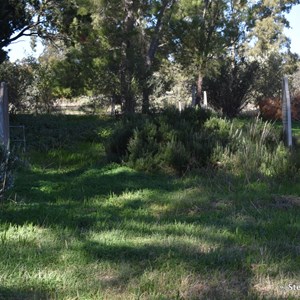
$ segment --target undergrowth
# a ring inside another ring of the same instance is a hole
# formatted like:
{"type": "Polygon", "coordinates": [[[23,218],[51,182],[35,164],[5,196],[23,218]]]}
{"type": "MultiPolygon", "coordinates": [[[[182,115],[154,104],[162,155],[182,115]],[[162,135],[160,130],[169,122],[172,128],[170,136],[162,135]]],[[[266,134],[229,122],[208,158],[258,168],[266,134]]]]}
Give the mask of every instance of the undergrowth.
{"type": "Polygon", "coordinates": [[[258,118],[242,125],[238,122],[219,118],[203,110],[197,111],[189,109],[180,114],[178,111],[169,109],[156,116],[135,118],[124,118],[116,128],[106,145],[106,153],[111,161],[124,162],[129,166],[141,171],[155,172],[159,171],[164,173],[184,175],[191,170],[205,168],[221,168],[240,176],[247,178],[273,177],[286,176],[297,173],[300,166],[295,159],[297,155],[297,149],[291,154],[284,146],[280,138],[281,134],[270,122],[265,122],[258,118]]]}

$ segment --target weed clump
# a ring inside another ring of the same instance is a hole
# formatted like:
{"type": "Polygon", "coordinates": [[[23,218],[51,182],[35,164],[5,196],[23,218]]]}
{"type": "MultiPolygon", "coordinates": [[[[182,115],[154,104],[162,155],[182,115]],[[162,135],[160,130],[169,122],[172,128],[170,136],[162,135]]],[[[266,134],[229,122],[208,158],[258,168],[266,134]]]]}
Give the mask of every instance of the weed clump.
{"type": "Polygon", "coordinates": [[[227,171],[239,176],[246,178],[248,180],[258,179],[266,176],[273,177],[278,177],[281,175],[287,175],[287,174],[292,166],[291,156],[289,152],[284,146],[283,142],[281,141],[279,132],[274,128],[270,122],[265,122],[258,118],[246,124],[240,128],[236,128],[232,127],[230,131],[228,143],[224,146],[219,145],[214,150],[214,160],[218,162],[221,167],[227,171]]]}

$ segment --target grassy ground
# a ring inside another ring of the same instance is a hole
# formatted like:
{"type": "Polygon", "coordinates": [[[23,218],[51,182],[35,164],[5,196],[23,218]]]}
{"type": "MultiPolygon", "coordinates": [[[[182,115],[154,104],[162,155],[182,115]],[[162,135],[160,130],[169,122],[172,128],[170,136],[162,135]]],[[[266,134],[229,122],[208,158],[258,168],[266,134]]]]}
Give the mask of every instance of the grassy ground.
{"type": "Polygon", "coordinates": [[[26,125],[27,139],[27,164],[18,171],[14,189],[7,193],[8,200],[0,205],[0,299],[300,299],[300,184],[295,182],[268,180],[264,181],[246,182],[229,174],[205,171],[179,179],[179,178],[139,173],[127,167],[106,162],[103,144],[113,125],[112,121],[94,117],[76,116],[37,117],[20,115],[13,123],[26,125]]]}

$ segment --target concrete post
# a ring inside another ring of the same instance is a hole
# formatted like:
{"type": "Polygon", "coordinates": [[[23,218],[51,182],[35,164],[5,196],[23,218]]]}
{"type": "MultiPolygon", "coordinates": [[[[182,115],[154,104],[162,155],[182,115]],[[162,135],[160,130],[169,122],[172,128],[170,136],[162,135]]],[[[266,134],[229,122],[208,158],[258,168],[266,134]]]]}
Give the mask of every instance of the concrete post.
{"type": "Polygon", "coordinates": [[[283,129],[286,145],[290,148],[292,148],[292,133],[291,114],[291,103],[289,90],[288,85],[288,80],[287,76],[284,76],[283,81],[283,88],[282,107],[282,113],[283,129]]]}
{"type": "Polygon", "coordinates": [[[203,93],[203,104],[204,108],[207,108],[208,106],[207,93],[205,90],[203,93]]]}

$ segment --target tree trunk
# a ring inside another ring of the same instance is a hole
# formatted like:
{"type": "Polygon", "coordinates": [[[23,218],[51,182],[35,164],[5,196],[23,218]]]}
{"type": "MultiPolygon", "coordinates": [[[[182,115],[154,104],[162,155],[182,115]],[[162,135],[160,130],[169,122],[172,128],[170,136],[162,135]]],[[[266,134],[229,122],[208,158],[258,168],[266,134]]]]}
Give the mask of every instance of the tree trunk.
{"type": "Polygon", "coordinates": [[[167,12],[172,9],[177,0],[164,0],[157,16],[156,23],[153,36],[152,37],[148,47],[147,52],[145,56],[145,64],[144,62],[145,70],[145,76],[143,80],[143,94],[142,113],[148,113],[150,106],[150,101],[151,87],[148,86],[148,80],[153,73],[153,62],[159,46],[159,42],[161,38],[164,29],[164,25],[167,24],[171,16],[171,12],[169,15],[167,12]]]}
{"type": "Polygon", "coordinates": [[[144,87],[143,90],[143,96],[142,109],[142,113],[146,114],[149,113],[150,103],[150,91],[149,87],[144,87]]]}
{"type": "Polygon", "coordinates": [[[116,96],[114,93],[111,98],[111,116],[115,116],[116,112],[115,108],[116,102],[116,96]]]}
{"type": "Polygon", "coordinates": [[[203,77],[201,73],[199,73],[198,76],[197,83],[196,81],[197,89],[195,102],[195,106],[199,106],[201,102],[202,98],[202,89],[203,77]]]}
{"type": "Polygon", "coordinates": [[[120,81],[121,87],[120,86],[121,92],[121,97],[125,113],[134,113],[135,109],[135,103],[133,94],[132,89],[132,81],[133,73],[132,64],[135,63],[130,60],[131,42],[130,38],[132,30],[134,29],[134,21],[135,23],[133,8],[133,0],[125,0],[124,5],[124,9],[126,14],[124,22],[123,35],[124,33],[124,39],[121,46],[122,50],[122,58],[120,71],[121,71],[120,81]]]}

